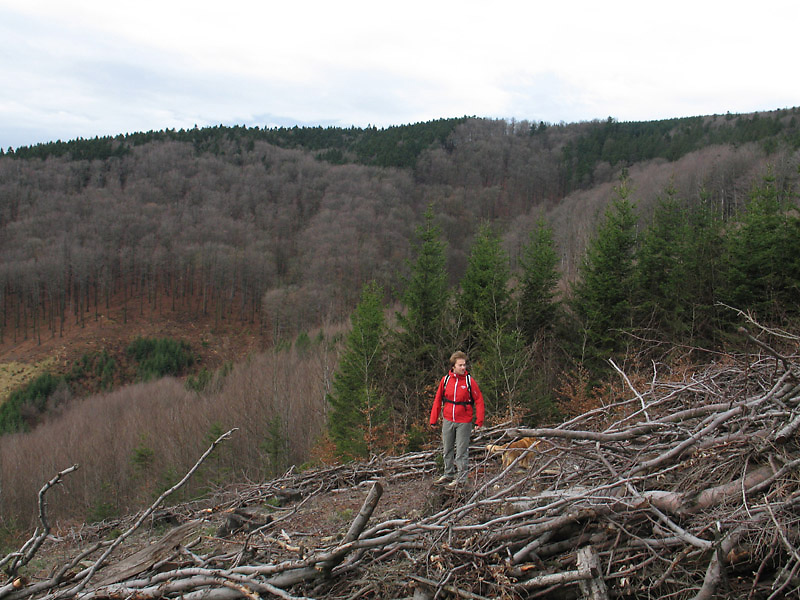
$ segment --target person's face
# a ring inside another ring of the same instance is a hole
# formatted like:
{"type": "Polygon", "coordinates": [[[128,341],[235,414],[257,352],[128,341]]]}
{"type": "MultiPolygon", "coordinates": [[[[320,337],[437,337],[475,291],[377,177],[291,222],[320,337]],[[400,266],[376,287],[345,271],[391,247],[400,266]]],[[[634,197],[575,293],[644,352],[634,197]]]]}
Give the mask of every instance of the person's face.
{"type": "Polygon", "coordinates": [[[454,364],[453,368],[453,372],[458,375],[464,375],[466,371],[466,359],[457,359],[454,364]]]}

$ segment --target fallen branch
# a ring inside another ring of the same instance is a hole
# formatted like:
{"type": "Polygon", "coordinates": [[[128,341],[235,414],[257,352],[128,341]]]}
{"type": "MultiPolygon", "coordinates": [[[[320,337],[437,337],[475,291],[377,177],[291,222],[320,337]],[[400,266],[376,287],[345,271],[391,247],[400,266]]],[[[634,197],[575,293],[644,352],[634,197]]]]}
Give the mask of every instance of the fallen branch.
{"type": "Polygon", "coordinates": [[[491,600],[490,598],[457,588],[458,587],[448,584],[440,585],[435,581],[416,575],[410,575],[409,578],[414,581],[418,582],[438,590],[440,589],[457,596],[463,598],[470,600],[491,600]]]}
{"type": "Polygon", "coordinates": [[[79,595],[97,571],[114,551],[118,547],[157,509],[166,498],[179,489],[186,483],[218,445],[233,434],[238,429],[234,428],[218,437],[201,456],[190,470],[175,484],[170,488],[162,493],[152,505],[142,513],[133,525],[116,539],[84,575],[80,579],[80,583],[73,588],[55,595],[54,599],[79,595]]]}
{"type": "MultiPolygon", "coordinates": [[[[40,526],[29,540],[15,553],[9,554],[0,561],[0,569],[5,564],[9,564],[6,573],[11,579],[15,578],[20,568],[29,563],[44,542],[50,532],[50,526],[47,519],[45,496],[48,490],[61,482],[64,476],[78,469],[78,465],[76,464],[60,472],[44,485],[38,493],[38,511],[40,526]]],[[[3,598],[3,588],[0,588],[0,598],[3,598]]]]}

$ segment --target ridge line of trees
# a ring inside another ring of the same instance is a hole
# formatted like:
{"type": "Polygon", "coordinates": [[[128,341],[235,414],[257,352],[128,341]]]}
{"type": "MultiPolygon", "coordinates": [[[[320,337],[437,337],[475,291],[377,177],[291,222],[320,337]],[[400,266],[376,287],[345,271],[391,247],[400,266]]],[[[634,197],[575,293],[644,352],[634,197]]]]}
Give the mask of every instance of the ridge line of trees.
{"type": "MultiPolygon", "coordinates": [[[[0,150],[0,155],[22,160],[68,157],[72,160],[103,160],[125,157],[135,147],[154,142],[176,141],[189,143],[197,154],[219,154],[250,152],[259,140],[282,148],[307,150],[314,153],[316,158],[335,164],[353,163],[369,166],[414,169],[422,152],[433,147],[453,150],[451,135],[458,126],[477,118],[465,116],[380,128],[374,126],[345,128],[334,126],[275,127],[217,126],[187,129],[140,132],[66,141],[57,141],[0,150]]],[[[613,118],[575,124],[516,121],[504,125],[514,132],[522,131],[530,136],[546,137],[567,129],[577,129],[578,136],[564,143],[560,159],[565,181],[565,193],[590,186],[597,182],[595,171],[598,164],[629,166],[638,162],[660,158],[674,161],[698,149],[713,145],[739,145],[751,142],[761,143],[768,154],[775,152],[782,143],[795,150],[800,148],[799,106],[763,113],[718,115],[674,118],[643,122],[620,122],[613,118]]]]}
{"type": "MultiPolygon", "coordinates": [[[[334,164],[356,163],[369,166],[412,168],[420,153],[434,144],[444,145],[453,129],[467,120],[467,116],[383,128],[371,127],[277,127],[217,126],[200,128],[141,132],[67,141],[61,140],[13,149],[9,148],[6,155],[19,160],[46,159],[56,157],[68,157],[73,160],[104,160],[127,156],[135,147],[154,142],[176,141],[189,143],[197,154],[209,153],[215,155],[230,152],[233,141],[233,152],[251,151],[259,140],[285,149],[304,149],[315,153],[318,158],[334,164]]],[[[5,153],[0,148],[0,157],[5,153]]]]}

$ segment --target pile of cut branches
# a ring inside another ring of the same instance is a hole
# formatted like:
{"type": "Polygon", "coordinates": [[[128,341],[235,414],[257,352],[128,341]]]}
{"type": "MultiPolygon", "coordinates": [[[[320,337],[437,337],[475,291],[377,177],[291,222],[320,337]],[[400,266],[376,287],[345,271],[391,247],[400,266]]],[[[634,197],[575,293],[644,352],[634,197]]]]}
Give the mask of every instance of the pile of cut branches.
{"type": "Polygon", "coordinates": [[[69,471],[61,473],[40,492],[40,528],[21,549],[1,559],[0,600],[75,598],[199,599],[256,598],[581,598],[784,598],[800,593],[800,451],[797,434],[800,423],[800,362],[797,355],[783,356],[752,338],[757,352],[746,357],[721,357],[716,363],[684,375],[654,373],[646,386],[636,386],[618,369],[627,391],[619,400],[552,428],[529,429],[498,427],[481,432],[471,450],[474,476],[454,491],[435,486],[436,450],[287,474],[270,482],[241,485],[212,508],[189,505],[158,510],[164,495],[150,509],[130,520],[119,539],[90,545],[45,576],[27,580],[21,573],[48,538],[44,493],[69,471]],[[345,490],[363,500],[348,529],[333,537],[306,536],[290,527],[312,502],[345,490]],[[420,508],[380,520],[382,493],[388,488],[415,484],[425,495],[420,508]],[[166,511],[179,523],[158,541],[130,554],[122,551],[134,530],[166,511]],[[542,440],[503,468],[485,445],[526,437],[542,440]]]}

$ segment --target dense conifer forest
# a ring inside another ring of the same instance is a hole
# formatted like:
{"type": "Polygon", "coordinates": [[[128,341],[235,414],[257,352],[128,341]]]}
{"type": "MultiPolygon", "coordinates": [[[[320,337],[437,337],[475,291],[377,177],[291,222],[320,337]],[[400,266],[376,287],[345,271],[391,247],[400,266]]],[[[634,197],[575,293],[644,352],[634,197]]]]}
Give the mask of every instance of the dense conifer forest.
{"type": "Polygon", "coordinates": [[[796,189],[800,159],[800,128],[797,108],[750,115],[717,115],[632,124],[609,120],[564,125],[461,117],[382,129],[214,127],[129,134],[8,149],[0,155],[0,345],[6,355],[22,342],[44,343],[112,312],[118,321],[136,318],[167,319],[178,313],[248,330],[259,338],[261,352],[242,363],[205,371],[179,341],[126,340],[134,385],[121,386],[109,356],[97,352],[4,401],[0,415],[0,496],[5,513],[24,521],[37,486],[59,470],[63,459],[90,465],[60,510],[97,519],[129,510],[167,486],[207,441],[230,427],[241,427],[240,439],[200,477],[194,495],[240,477],[261,478],[297,464],[418,448],[431,440],[425,428],[432,390],[453,348],[467,350],[493,420],[537,425],[578,413],[614,394],[614,364],[636,369],[654,363],[698,362],[743,342],[735,333],[743,313],[776,328],[796,325],[800,279],[800,219],[796,189]],[[89,369],[106,378],[102,392],[80,400],[76,372],[89,369]],[[158,359],[135,353],[158,346],[158,359]],[[141,376],[146,359],[151,367],[155,376],[141,376]],[[79,442],[68,432],[85,431],[79,442]]]}

